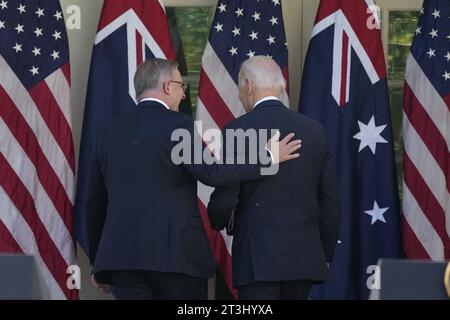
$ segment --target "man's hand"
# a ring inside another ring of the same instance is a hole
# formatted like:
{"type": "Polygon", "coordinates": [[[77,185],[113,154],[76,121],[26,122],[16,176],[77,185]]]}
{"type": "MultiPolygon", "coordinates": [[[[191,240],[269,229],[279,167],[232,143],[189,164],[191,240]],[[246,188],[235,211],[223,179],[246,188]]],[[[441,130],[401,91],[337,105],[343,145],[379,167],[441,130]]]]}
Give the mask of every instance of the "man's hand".
{"type": "Polygon", "coordinates": [[[94,275],[91,275],[91,280],[95,287],[103,292],[103,293],[108,294],[110,293],[110,287],[109,285],[100,283],[96,281],[94,275]]]}
{"type": "Polygon", "coordinates": [[[273,161],[272,166],[289,160],[294,159],[299,157],[299,153],[295,153],[301,148],[302,141],[298,139],[299,140],[291,140],[294,136],[293,132],[287,135],[280,141],[279,139],[280,137],[280,133],[279,131],[269,140],[267,144],[267,148],[270,152],[272,156],[273,161]]]}

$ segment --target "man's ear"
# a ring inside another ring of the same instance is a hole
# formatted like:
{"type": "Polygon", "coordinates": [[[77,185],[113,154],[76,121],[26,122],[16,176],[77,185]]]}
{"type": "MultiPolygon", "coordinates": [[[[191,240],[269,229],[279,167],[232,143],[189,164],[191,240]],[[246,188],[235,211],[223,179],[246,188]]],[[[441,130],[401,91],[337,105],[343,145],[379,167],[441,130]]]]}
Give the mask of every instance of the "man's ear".
{"type": "Polygon", "coordinates": [[[252,80],[246,79],[247,83],[247,92],[248,96],[254,95],[253,94],[255,90],[254,85],[254,84],[252,80]]]}
{"type": "Polygon", "coordinates": [[[170,92],[170,86],[168,81],[164,82],[163,81],[162,87],[163,91],[165,94],[169,94],[170,92]]]}

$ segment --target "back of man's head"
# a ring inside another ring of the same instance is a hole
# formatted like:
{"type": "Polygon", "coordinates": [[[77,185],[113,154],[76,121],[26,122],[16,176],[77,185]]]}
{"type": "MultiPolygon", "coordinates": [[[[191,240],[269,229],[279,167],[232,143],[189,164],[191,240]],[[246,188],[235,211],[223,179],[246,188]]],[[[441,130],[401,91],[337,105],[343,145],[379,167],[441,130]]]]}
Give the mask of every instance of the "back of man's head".
{"type": "Polygon", "coordinates": [[[134,84],[136,93],[136,97],[137,101],[143,99],[142,94],[147,91],[159,90],[163,82],[168,80],[171,76],[172,72],[178,68],[178,64],[177,62],[164,59],[154,58],[147,60],[140,65],[137,70],[134,77],[134,84]]]}
{"type": "Polygon", "coordinates": [[[286,88],[286,82],[279,66],[274,60],[265,56],[256,56],[245,61],[242,65],[239,74],[239,87],[242,87],[246,85],[246,80],[252,81],[256,91],[262,92],[272,90],[278,90],[280,95],[286,88]]]}

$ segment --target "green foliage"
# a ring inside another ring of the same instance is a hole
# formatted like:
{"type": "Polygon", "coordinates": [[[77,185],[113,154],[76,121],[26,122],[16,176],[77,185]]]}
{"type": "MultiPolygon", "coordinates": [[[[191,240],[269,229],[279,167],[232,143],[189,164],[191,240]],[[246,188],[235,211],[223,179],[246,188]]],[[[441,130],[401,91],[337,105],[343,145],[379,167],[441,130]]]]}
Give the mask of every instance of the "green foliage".
{"type": "Polygon", "coordinates": [[[187,8],[181,7],[174,8],[179,30],[183,44],[188,70],[188,76],[199,76],[201,67],[201,59],[209,34],[214,12],[214,8],[210,7],[189,7],[187,8]]]}
{"type": "MultiPolygon", "coordinates": [[[[203,53],[208,39],[211,26],[213,19],[214,11],[214,7],[175,7],[169,9],[168,13],[175,50],[183,49],[185,63],[180,63],[180,66],[184,64],[187,69],[183,76],[188,76],[191,83],[190,90],[190,96],[192,104],[192,109],[194,116],[198,94],[198,85],[201,68],[201,62],[203,53]]],[[[180,59],[180,54],[177,58],[180,59]]]]}
{"type": "Polygon", "coordinates": [[[388,53],[388,63],[389,79],[394,80],[403,80],[406,63],[406,59],[410,49],[416,28],[419,16],[419,11],[391,11],[389,14],[389,30],[388,53]]]}
{"type": "MultiPolygon", "coordinates": [[[[403,82],[405,77],[405,70],[407,57],[409,53],[415,33],[419,17],[419,11],[389,11],[389,28],[388,51],[388,76],[390,81],[397,80],[403,82]]],[[[390,97],[391,115],[397,172],[398,183],[400,195],[400,200],[402,197],[403,161],[403,139],[402,135],[403,105],[403,85],[390,87],[390,97]]]]}

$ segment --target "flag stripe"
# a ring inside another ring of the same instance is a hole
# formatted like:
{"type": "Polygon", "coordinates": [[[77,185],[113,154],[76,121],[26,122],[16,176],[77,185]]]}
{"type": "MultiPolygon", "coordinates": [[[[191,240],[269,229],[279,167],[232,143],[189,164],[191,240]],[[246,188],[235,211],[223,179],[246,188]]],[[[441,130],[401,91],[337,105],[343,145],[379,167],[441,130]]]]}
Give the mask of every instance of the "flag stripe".
{"type": "Polygon", "coordinates": [[[404,143],[405,152],[414,164],[438,202],[444,211],[448,212],[450,209],[450,198],[446,186],[446,178],[431,154],[429,152],[427,147],[420,138],[415,129],[409,121],[408,117],[404,113],[403,121],[404,143]]]}
{"type": "MultiPolygon", "coordinates": [[[[403,244],[406,256],[413,256],[417,259],[422,259],[427,260],[431,259],[430,255],[428,254],[423,245],[417,237],[404,217],[403,218],[402,234],[403,236],[403,244]]],[[[406,213],[404,213],[404,216],[409,215],[406,213]]]]}
{"type": "MultiPolygon", "coordinates": [[[[447,152],[446,143],[444,137],[440,134],[439,130],[416,98],[416,97],[407,84],[405,84],[404,97],[404,111],[410,122],[414,127],[417,133],[420,137],[439,166],[443,173],[450,172],[449,152],[447,152]]],[[[450,190],[450,182],[447,178],[446,184],[447,190],[450,190]]]]}
{"type": "Polygon", "coordinates": [[[337,12],[333,11],[329,11],[334,13],[330,13],[325,11],[320,11],[320,13],[325,16],[321,18],[319,18],[319,13],[316,17],[316,21],[313,27],[313,28],[310,39],[312,39],[317,35],[324,31],[326,29],[335,24],[337,12]]]}
{"type": "Polygon", "coordinates": [[[342,65],[341,69],[346,71],[341,73],[340,104],[341,106],[345,104],[346,103],[347,93],[348,67],[347,65],[349,61],[347,59],[349,58],[348,53],[349,40],[347,35],[344,32],[342,42],[342,62],[341,67],[342,65]]]}
{"type": "Polygon", "coordinates": [[[446,130],[447,126],[446,124],[450,122],[450,116],[448,108],[445,102],[436,90],[433,85],[424,73],[412,54],[409,54],[407,61],[407,71],[405,75],[407,84],[413,92],[421,106],[423,107],[438,129],[440,133],[445,139],[447,146],[447,153],[450,149],[450,130],[446,130]]]}
{"type": "MultiPolygon", "coordinates": [[[[2,221],[7,229],[17,242],[24,254],[31,255],[34,257],[42,278],[47,287],[51,299],[65,299],[66,297],[60,286],[58,284],[40,255],[38,247],[33,232],[21,214],[17,209],[0,185],[0,210],[3,214],[4,212],[2,221]]],[[[0,176],[3,174],[0,171],[0,176]]]]}
{"type": "Polygon", "coordinates": [[[445,212],[436,200],[420,174],[418,172],[416,168],[405,152],[404,159],[404,167],[407,174],[405,174],[405,183],[410,193],[416,200],[423,213],[426,212],[426,217],[444,244],[447,249],[445,255],[450,257],[450,239],[447,234],[445,228],[445,212]]]}
{"type": "Polygon", "coordinates": [[[71,112],[70,103],[70,85],[62,69],[58,69],[47,77],[45,80],[45,82],[53,97],[57,104],[57,110],[61,111],[63,115],[68,127],[71,128],[72,126],[71,112]]]}
{"type": "MultiPolygon", "coordinates": [[[[55,279],[66,296],[69,297],[70,293],[66,285],[66,275],[60,270],[67,270],[67,265],[39,218],[34,206],[33,200],[21,181],[2,154],[0,154],[0,182],[1,188],[9,198],[14,206],[18,209],[26,224],[30,227],[32,233],[36,240],[38,250],[32,253],[39,252],[50,272],[55,279]]],[[[8,225],[8,217],[4,217],[3,222],[8,225]]],[[[17,224],[13,227],[18,228],[17,224]]]]}
{"type": "MultiPolygon", "coordinates": [[[[208,222],[207,208],[203,202],[199,201],[199,209],[203,220],[206,227],[206,231],[217,263],[221,266],[222,274],[226,283],[230,285],[232,282],[232,262],[230,254],[227,250],[225,245],[223,236],[212,230],[208,223],[206,225],[205,221],[208,222]]],[[[231,292],[235,298],[239,297],[237,296],[237,289],[230,287],[231,292]]]]}
{"type": "Polygon", "coordinates": [[[227,106],[221,98],[217,93],[213,84],[209,80],[206,74],[202,70],[201,75],[201,81],[202,85],[199,89],[199,98],[203,101],[206,108],[214,121],[219,127],[221,129],[234,118],[232,114],[227,107],[227,106]]]}
{"type": "Polygon", "coordinates": [[[216,124],[206,108],[204,104],[201,99],[202,98],[198,98],[197,103],[196,115],[198,120],[195,121],[201,121],[203,128],[204,132],[205,131],[209,129],[217,129],[219,128],[217,124],[216,124]]]}
{"type": "MultiPolygon", "coordinates": [[[[70,88],[71,81],[71,78],[70,65],[68,62],[61,67],[61,70],[70,88]]],[[[51,85],[50,87],[52,87],[51,85]]]]}
{"type": "Polygon", "coordinates": [[[448,109],[450,110],[450,92],[449,94],[443,97],[443,100],[448,109]]]}
{"type": "MultiPolygon", "coordinates": [[[[423,259],[427,260],[431,259],[430,255],[427,252],[423,245],[417,237],[414,231],[411,227],[405,217],[410,215],[409,213],[403,212],[402,221],[402,227],[403,245],[406,256],[415,256],[416,259],[423,259]]],[[[414,214],[418,214],[415,211],[414,214]]]]}
{"type": "MultiPolygon", "coordinates": [[[[214,190],[214,188],[205,185],[200,182],[198,182],[198,195],[200,200],[205,207],[206,209],[208,202],[209,204],[210,197],[212,193],[214,190]]],[[[219,238],[223,239],[215,244],[220,246],[223,244],[228,254],[231,256],[232,252],[232,245],[233,237],[226,234],[226,232],[221,231],[220,233],[221,237],[219,238]]],[[[209,225],[206,229],[209,236],[212,237],[212,233],[216,233],[217,234],[209,225]]]]}
{"type": "Polygon", "coordinates": [[[72,172],[75,172],[75,163],[73,145],[72,134],[71,129],[64,117],[64,115],[58,105],[52,93],[46,83],[42,81],[32,88],[29,91],[30,96],[33,100],[49,130],[62,151],[67,162],[70,165],[72,172]]]}
{"type": "Polygon", "coordinates": [[[74,187],[74,174],[63,153],[54,139],[38,111],[36,106],[25,88],[22,86],[20,81],[11,70],[4,59],[0,55],[0,84],[11,100],[20,112],[28,125],[34,133],[37,139],[39,145],[57,175],[60,179],[72,203],[73,203],[74,187]]]}
{"type": "MultiPolygon", "coordinates": [[[[12,101],[3,101],[0,110],[0,118],[4,120],[0,122],[4,133],[0,146],[2,153],[7,154],[8,150],[7,148],[13,146],[16,140],[20,144],[21,148],[15,148],[15,150],[23,149],[35,168],[38,176],[46,192],[50,197],[59,214],[69,230],[71,229],[71,215],[72,205],[58,177],[42,152],[39,146],[35,136],[23,119],[14,106],[12,101]]],[[[0,95],[3,95],[3,90],[0,86],[0,95]]]]}
{"type": "MultiPolygon", "coordinates": [[[[73,264],[75,259],[74,256],[74,250],[72,242],[72,236],[67,228],[67,224],[63,221],[54,206],[51,200],[38,179],[38,174],[35,168],[27,156],[22,149],[17,143],[14,137],[0,117],[0,130],[5,134],[4,138],[8,140],[8,143],[2,143],[0,150],[1,154],[5,157],[15,173],[20,179],[33,199],[37,211],[41,220],[50,234],[53,241],[60,250],[67,264],[73,264]]],[[[67,223],[71,226],[71,219],[67,223]]]]}
{"type": "Polygon", "coordinates": [[[340,75],[345,72],[342,63],[343,48],[344,44],[343,38],[346,36],[343,32],[339,32],[342,28],[342,19],[340,20],[336,19],[335,24],[334,36],[333,51],[333,61],[337,61],[332,66],[332,93],[334,97],[337,104],[339,105],[341,101],[340,97],[342,84],[341,79],[340,75]]]}
{"type": "MultiPolygon", "coordinates": [[[[23,253],[23,252],[17,242],[13,236],[6,227],[1,218],[0,220],[0,252],[7,253],[23,253]]],[[[4,191],[0,191],[0,193],[2,192],[4,191]]],[[[0,188],[1,190],[1,185],[0,188]]],[[[0,197],[2,196],[1,194],[0,197]]]]}
{"type": "Polygon", "coordinates": [[[427,218],[407,186],[405,186],[403,190],[403,197],[404,201],[403,204],[404,210],[403,214],[408,224],[413,231],[415,235],[423,246],[429,256],[434,260],[440,260],[444,259],[443,250],[444,249],[443,244],[439,236],[427,218]]]}
{"type": "Polygon", "coordinates": [[[137,31],[136,32],[136,53],[137,65],[139,66],[143,61],[143,45],[142,38],[141,34],[137,31]]]}
{"type": "MultiPolygon", "coordinates": [[[[208,236],[212,244],[215,253],[216,251],[220,260],[227,264],[231,265],[231,261],[225,261],[226,258],[230,258],[232,253],[232,247],[233,237],[226,234],[225,230],[218,232],[214,231],[208,223],[206,223],[205,229],[208,236]]],[[[214,189],[199,182],[198,183],[199,197],[202,206],[204,206],[205,210],[202,214],[207,214],[207,204],[214,189]]],[[[204,216],[205,221],[209,221],[207,215],[204,216]]]]}
{"type": "MultiPolygon", "coordinates": [[[[207,42],[202,61],[202,72],[204,72],[217,93],[219,95],[226,105],[226,109],[230,111],[235,118],[243,115],[245,111],[239,98],[239,94],[236,82],[233,79],[227,70],[209,42],[207,42]]],[[[220,105],[214,108],[221,109],[220,105]]],[[[199,83],[203,83],[201,79],[199,83]]]]}

